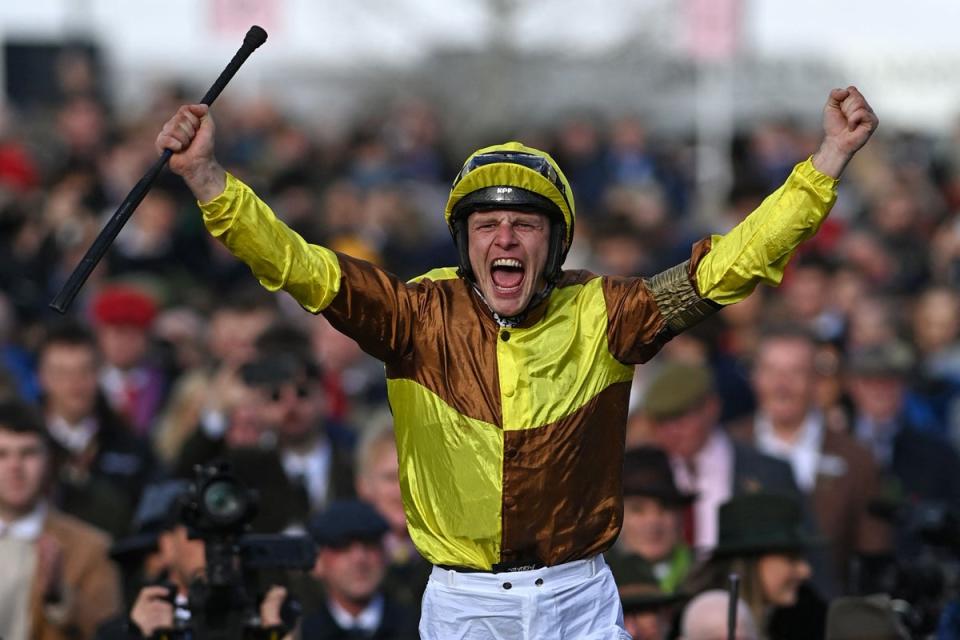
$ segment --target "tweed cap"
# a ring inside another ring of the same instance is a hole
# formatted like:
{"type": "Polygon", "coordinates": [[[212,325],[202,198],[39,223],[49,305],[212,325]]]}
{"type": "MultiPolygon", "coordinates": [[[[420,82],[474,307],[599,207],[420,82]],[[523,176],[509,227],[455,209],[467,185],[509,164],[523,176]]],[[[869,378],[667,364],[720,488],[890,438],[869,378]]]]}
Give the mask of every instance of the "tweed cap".
{"type": "Polygon", "coordinates": [[[682,415],[700,406],[714,391],[714,383],[711,370],[707,366],[676,362],[670,362],[662,367],[651,381],[641,406],[644,413],[653,420],[664,420],[682,415]]]}

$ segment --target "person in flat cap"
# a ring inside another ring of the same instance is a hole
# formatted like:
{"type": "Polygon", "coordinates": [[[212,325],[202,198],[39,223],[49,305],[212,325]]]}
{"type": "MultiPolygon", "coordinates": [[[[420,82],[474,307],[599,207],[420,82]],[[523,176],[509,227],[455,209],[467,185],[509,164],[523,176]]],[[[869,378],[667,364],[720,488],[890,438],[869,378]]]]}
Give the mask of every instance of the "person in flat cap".
{"type": "Polygon", "coordinates": [[[867,596],[855,596],[837,598],[830,605],[827,616],[826,640],[908,640],[911,636],[897,615],[891,598],[885,594],[875,594],[867,596]]]}
{"type": "Polygon", "coordinates": [[[812,577],[812,569],[806,557],[812,547],[819,545],[822,541],[810,535],[805,525],[802,504],[794,497],[772,493],[756,493],[736,496],[721,506],[719,512],[718,539],[707,560],[692,573],[684,588],[691,593],[700,593],[708,589],[727,589],[730,574],[737,574],[740,579],[740,596],[746,603],[759,628],[759,637],[774,640],[780,638],[818,638],[824,624],[825,606],[821,603],[815,608],[805,603],[805,622],[809,627],[798,627],[792,618],[793,627],[783,631],[773,616],[779,610],[790,610],[798,605],[801,586],[812,577]]]}
{"type": "Polygon", "coordinates": [[[695,499],[695,494],[680,491],[675,484],[668,457],[662,449],[645,446],[628,450],[625,455],[624,468],[624,522],[618,542],[606,556],[618,585],[638,571],[646,571],[655,577],[659,589],[666,593],[673,593],[686,576],[693,563],[693,555],[683,536],[683,517],[695,499]]]}
{"type": "Polygon", "coordinates": [[[158,416],[164,405],[169,389],[169,380],[161,367],[153,361],[151,351],[151,331],[157,312],[157,302],[144,288],[124,283],[115,283],[106,286],[97,293],[92,302],[92,323],[103,359],[99,374],[100,384],[109,403],[128,423],[138,435],[144,436],[150,433],[158,416]]]}
{"type": "Polygon", "coordinates": [[[676,484],[687,494],[696,494],[685,523],[685,539],[695,548],[705,552],[717,543],[717,515],[720,505],[736,495],[764,491],[800,495],[789,465],[759,452],[753,447],[732,441],[718,423],[721,409],[711,370],[704,365],[679,362],[667,362],[652,379],[640,407],[650,424],[653,442],[667,453],[676,484]]]}
{"type": "Polygon", "coordinates": [[[382,539],[389,529],[388,523],[370,504],[356,499],[334,501],[322,512],[311,518],[307,529],[318,545],[317,560],[311,573],[322,588],[323,596],[311,612],[305,600],[305,614],[298,637],[311,640],[361,639],[397,640],[418,638],[416,612],[401,605],[381,588],[388,566],[382,539]]]}

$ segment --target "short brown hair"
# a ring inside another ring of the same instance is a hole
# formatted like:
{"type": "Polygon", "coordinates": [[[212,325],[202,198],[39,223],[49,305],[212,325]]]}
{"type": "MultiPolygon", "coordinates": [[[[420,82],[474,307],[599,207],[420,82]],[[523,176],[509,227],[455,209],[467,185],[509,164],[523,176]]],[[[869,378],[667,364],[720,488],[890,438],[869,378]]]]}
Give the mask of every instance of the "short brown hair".
{"type": "Polygon", "coordinates": [[[33,434],[38,436],[44,443],[49,452],[52,448],[52,441],[40,413],[32,406],[20,400],[7,398],[8,399],[0,399],[0,430],[21,434],[33,434]]]}

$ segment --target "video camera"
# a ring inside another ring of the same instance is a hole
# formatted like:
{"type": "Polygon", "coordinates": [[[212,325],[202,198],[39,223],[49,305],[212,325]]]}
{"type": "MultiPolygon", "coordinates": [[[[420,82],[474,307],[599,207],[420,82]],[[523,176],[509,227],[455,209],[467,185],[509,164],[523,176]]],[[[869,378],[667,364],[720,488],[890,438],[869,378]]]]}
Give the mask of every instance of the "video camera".
{"type": "MultiPolygon", "coordinates": [[[[257,512],[257,494],[234,476],[225,464],[196,467],[194,481],[181,499],[179,512],[182,523],[189,528],[191,537],[204,541],[206,560],[205,577],[194,581],[189,589],[190,629],[195,640],[236,640],[242,638],[272,637],[261,629],[255,596],[261,572],[269,570],[303,570],[313,568],[317,548],[308,536],[258,535],[247,533],[257,512]]],[[[280,613],[285,628],[292,629],[300,612],[299,603],[289,595],[280,613]]]]}

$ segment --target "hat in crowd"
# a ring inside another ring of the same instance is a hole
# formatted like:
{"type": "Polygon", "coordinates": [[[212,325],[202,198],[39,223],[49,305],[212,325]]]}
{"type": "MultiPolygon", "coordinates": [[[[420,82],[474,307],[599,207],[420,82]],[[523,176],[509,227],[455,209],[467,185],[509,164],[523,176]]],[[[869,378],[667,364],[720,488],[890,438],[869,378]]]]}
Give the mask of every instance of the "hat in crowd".
{"type": "Polygon", "coordinates": [[[696,498],[696,494],[683,492],[677,488],[667,454],[660,448],[648,446],[641,446],[627,451],[624,458],[623,489],[624,496],[642,496],[655,498],[670,506],[679,507],[689,504],[696,498]]]}
{"type": "Polygon", "coordinates": [[[904,343],[897,341],[893,341],[867,347],[851,353],[849,362],[849,369],[852,374],[863,376],[876,376],[905,377],[909,375],[913,369],[915,362],[914,356],[910,347],[904,343]]]}
{"type": "Polygon", "coordinates": [[[618,572],[616,578],[624,613],[632,613],[652,611],[680,603],[688,599],[688,595],[679,592],[669,593],[662,590],[657,579],[648,564],[637,562],[621,568],[618,572]]]}
{"type": "Polygon", "coordinates": [[[114,326],[132,326],[146,329],[152,324],[157,312],[156,303],[152,297],[140,289],[129,285],[110,285],[101,290],[93,300],[92,305],[93,318],[96,324],[114,326]]]}
{"type": "Polygon", "coordinates": [[[654,420],[663,420],[680,416],[697,407],[714,392],[714,383],[712,373],[706,366],[679,362],[671,362],[666,364],[655,374],[648,387],[641,406],[644,413],[654,420]]]}
{"type": "Polygon", "coordinates": [[[258,362],[282,359],[287,360],[284,366],[295,369],[291,373],[295,375],[304,375],[311,378],[318,378],[322,373],[313,355],[313,350],[310,337],[307,333],[298,327],[284,322],[278,322],[268,327],[256,338],[255,345],[258,362]]]}
{"type": "Polygon", "coordinates": [[[769,493],[755,493],[735,496],[719,508],[719,526],[718,543],[712,552],[712,557],[751,555],[781,552],[801,552],[821,542],[804,531],[801,506],[798,500],[789,496],[769,493]]]}
{"type": "Polygon", "coordinates": [[[171,480],[149,485],[145,487],[133,518],[130,535],[115,541],[111,547],[110,554],[113,559],[121,563],[132,562],[140,556],[156,549],[157,541],[160,533],[170,528],[177,518],[177,508],[180,497],[185,494],[189,486],[189,482],[185,480],[171,480]]]}
{"type": "Polygon", "coordinates": [[[874,594],[876,595],[853,597],[839,597],[831,602],[827,615],[826,640],[905,640],[911,637],[896,615],[891,598],[885,594],[874,594]]]}
{"type": "Polygon", "coordinates": [[[378,541],[390,528],[385,519],[369,504],[360,500],[351,499],[334,501],[322,512],[312,517],[308,524],[308,531],[320,547],[341,547],[355,541],[378,541]]]}

